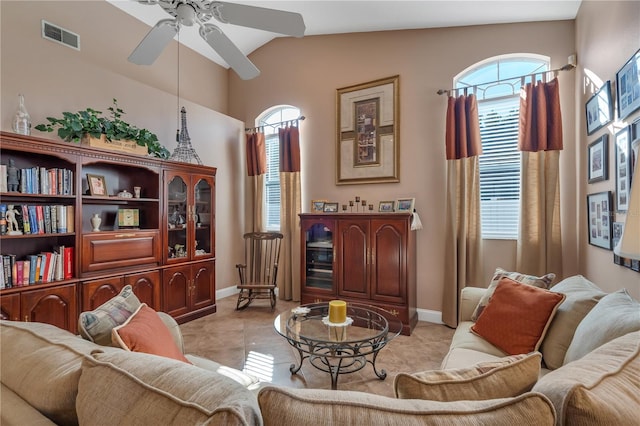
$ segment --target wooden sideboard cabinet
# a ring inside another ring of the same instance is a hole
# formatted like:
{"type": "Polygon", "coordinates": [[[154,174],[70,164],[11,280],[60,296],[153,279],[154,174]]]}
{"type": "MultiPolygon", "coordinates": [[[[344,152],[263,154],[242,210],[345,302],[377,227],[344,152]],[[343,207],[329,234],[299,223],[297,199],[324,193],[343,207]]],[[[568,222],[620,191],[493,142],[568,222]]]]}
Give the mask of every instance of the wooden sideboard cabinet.
{"type": "Polygon", "coordinates": [[[67,253],[67,271],[46,280],[29,270],[24,281],[8,284],[5,264],[0,289],[0,314],[3,319],[48,322],[76,333],[79,312],[93,309],[117,294],[126,285],[130,284],[139,299],[153,308],[172,313],[181,323],[216,311],[215,294],[215,168],[99,149],[66,142],[0,132],[0,147],[3,165],[8,166],[10,160],[18,170],[20,180],[17,191],[12,188],[0,188],[0,205],[15,207],[20,233],[0,235],[0,255],[14,263],[30,261],[47,252],[67,253]],[[41,233],[25,228],[24,217],[29,218],[29,208],[42,211],[41,233]],[[177,267],[186,269],[184,295],[174,289],[170,276],[177,267]],[[88,180],[90,176],[104,178],[104,192],[89,191],[88,180]],[[95,231],[91,220],[94,216],[100,219],[99,229],[95,231]],[[140,197],[133,197],[134,186],[141,186],[140,197]],[[62,224],[60,212],[65,212],[62,224]],[[124,189],[130,193],[121,196],[124,189]],[[182,304],[182,310],[173,308],[182,304]]]}
{"type": "Polygon", "coordinates": [[[397,213],[372,214],[364,213],[347,214],[341,213],[301,214],[301,296],[303,304],[340,298],[347,301],[378,306],[403,322],[403,334],[409,335],[417,322],[416,299],[416,246],[415,231],[411,230],[411,214],[397,213]]]}

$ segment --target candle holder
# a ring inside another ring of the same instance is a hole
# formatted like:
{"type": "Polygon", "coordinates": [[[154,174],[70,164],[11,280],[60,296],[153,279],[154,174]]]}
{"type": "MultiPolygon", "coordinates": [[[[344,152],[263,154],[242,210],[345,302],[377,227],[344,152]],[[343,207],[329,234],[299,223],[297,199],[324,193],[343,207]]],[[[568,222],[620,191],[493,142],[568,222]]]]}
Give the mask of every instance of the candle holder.
{"type": "Polygon", "coordinates": [[[342,211],[346,211],[347,210],[347,206],[346,204],[342,204],[342,211]]]}
{"type": "Polygon", "coordinates": [[[368,207],[369,211],[373,211],[374,207],[374,206],[373,204],[369,204],[368,207]]]}
{"type": "Polygon", "coordinates": [[[354,201],[352,200],[349,201],[350,211],[353,212],[354,201]]]}

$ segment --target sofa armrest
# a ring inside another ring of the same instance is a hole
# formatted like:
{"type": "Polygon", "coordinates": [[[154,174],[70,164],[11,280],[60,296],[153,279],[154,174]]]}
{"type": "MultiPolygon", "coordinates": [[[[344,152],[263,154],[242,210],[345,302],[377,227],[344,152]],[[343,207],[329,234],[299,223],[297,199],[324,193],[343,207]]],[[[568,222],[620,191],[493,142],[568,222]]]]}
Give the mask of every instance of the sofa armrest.
{"type": "Polygon", "coordinates": [[[474,311],[480,300],[485,293],[487,289],[486,288],[470,287],[464,287],[461,292],[460,301],[459,322],[466,321],[471,321],[471,317],[474,311]]]}
{"type": "Polygon", "coordinates": [[[169,330],[177,346],[184,355],[184,344],[182,335],[178,324],[173,317],[166,313],[158,311],[158,315],[169,330]]]}

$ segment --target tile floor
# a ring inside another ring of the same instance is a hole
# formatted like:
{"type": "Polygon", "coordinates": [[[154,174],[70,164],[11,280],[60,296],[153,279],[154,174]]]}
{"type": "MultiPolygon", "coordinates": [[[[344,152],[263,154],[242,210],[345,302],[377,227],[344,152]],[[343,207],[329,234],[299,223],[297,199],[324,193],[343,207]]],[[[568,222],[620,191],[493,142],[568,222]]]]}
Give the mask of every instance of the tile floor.
{"type": "MultiPolygon", "coordinates": [[[[272,384],[298,388],[319,388],[330,389],[331,382],[328,373],[317,370],[305,360],[301,369],[293,376],[289,370],[290,365],[298,362],[298,353],[274,330],[273,321],[279,312],[296,307],[298,303],[278,300],[275,310],[271,312],[267,300],[258,300],[243,311],[235,311],[236,296],[217,300],[217,313],[181,325],[186,352],[208,358],[230,367],[247,371],[272,384]]],[[[384,369],[388,375],[384,381],[377,378],[370,364],[358,372],[340,375],[338,379],[338,390],[355,390],[393,397],[393,379],[398,372],[415,372],[439,368],[441,362],[447,352],[454,330],[445,326],[420,321],[410,336],[399,335],[380,351],[376,363],[377,370],[384,369]]]]}

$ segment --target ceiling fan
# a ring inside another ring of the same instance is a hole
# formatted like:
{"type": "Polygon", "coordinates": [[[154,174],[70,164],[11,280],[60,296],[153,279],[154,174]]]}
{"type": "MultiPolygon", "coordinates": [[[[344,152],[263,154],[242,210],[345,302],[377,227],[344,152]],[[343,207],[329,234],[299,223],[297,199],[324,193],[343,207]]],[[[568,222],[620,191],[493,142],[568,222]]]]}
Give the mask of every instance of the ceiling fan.
{"type": "Polygon", "coordinates": [[[242,79],[247,80],[257,77],[261,72],[222,31],[215,25],[206,22],[213,18],[220,22],[243,26],[298,37],[304,36],[305,26],[302,16],[298,13],[211,0],[137,0],[140,4],[153,5],[158,4],[173,18],[160,20],[141,41],[128,58],[130,62],[140,65],[151,65],[175,36],[183,25],[188,26],[198,23],[200,36],[219,54],[242,79]]]}

